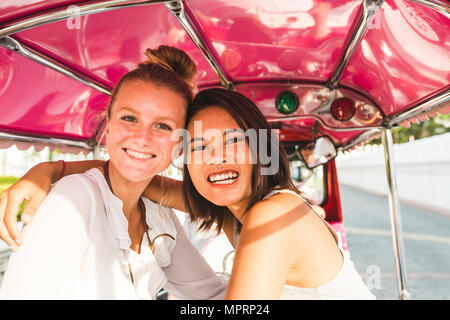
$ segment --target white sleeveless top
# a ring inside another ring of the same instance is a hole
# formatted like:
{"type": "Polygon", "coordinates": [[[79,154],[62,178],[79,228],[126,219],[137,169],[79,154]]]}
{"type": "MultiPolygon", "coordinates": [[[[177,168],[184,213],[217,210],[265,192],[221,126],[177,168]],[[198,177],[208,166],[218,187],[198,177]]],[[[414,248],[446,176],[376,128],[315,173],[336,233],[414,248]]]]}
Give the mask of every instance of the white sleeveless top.
{"type": "MultiPolygon", "coordinates": [[[[283,300],[359,300],[371,300],[376,299],[365,284],[355,268],[353,263],[345,252],[339,247],[343,257],[343,264],[341,269],[335,277],[326,283],[315,288],[306,288],[293,286],[285,284],[281,298],[283,300]]],[[[331,226],[311,207],[307,201],[294,191],[286,189],[272,191],[263,198],[265,200],[273,195],[281,192],[294,194],[302,199],[324,222],[337,242],[337,237],[331,226]]],[[[233,227],[233,237],[234,247],[236,248],[239,237],[236,218],[233,227]]]]}

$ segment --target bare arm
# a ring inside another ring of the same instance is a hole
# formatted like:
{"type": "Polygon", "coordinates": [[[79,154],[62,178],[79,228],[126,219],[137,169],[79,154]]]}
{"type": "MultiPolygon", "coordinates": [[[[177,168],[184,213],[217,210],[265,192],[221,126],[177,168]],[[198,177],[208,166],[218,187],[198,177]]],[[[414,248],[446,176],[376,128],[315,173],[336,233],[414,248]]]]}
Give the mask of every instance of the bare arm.
{"type": "MultiPolygon", "coordinates": [[[[57,162],[43,162],[33,167],[19,180],[1,194],[0,203],[0,238],[6,242],[14,251],[21,242],[20,240],[21,236],[17,224],[17,215],[20,206],[25,199],[29,201],[22,214],[21,218],[24,223],[28,223],[32,218],[38,208],[49,192],[51,185],[57,181],[62,175],[63,163],[57,162]]],[[[66,162],[63,176],[77,173],[81,173],[89,169],[103,165],[103,161],[92,160],[86,161],[66,162]]]]}
{"type": "Polygon", "coordinates": [[[280,299],[284,284],[289,280],[294,281],[310,288],[316,287],[332,279],[339,271],[342,265],[342,255],[337,245],[337,240],[331,226],[323,220],[301,199],[295,195],[285,193],[275,195],[268,199],[257,203],[246,213],[234,260],[234,264],[225,299],[280,299]],[[290,271],[295,272],[290,274],[290,279],[288,277],[290,271]]]}
{"type": "Polygon", "coordinates": [[[182,190],[182,181],[158,175],[153,178],[151,182],[144,191],[143,195],[153,201],[162,205],[166,207],[172,208],[176,210],[184,212],[188,212],[186,207],[184,198],[182,190]]]}
{"type": "Polygon", "coordinates": [[[62,164],[58,162],[47,162],[43,164],[47,164],[51,167],[52,177],[52,183],[56,182],[64,176],[75,174],[82,173],[90,169],[97,167],[102,167],[106,161],[100,160],[88,160],[84,161],[77,161],[65,162],[65,169],[63,174],[61,177],[62,169],[62,164]]]}
{"type": "MultiPolygon", "coordinates": [[[[289,270],[296,258],[296,250],[292,246],[293,235],[296,231],[294,227],[302,216],[300,212],[306,208],[300,208],[298,201],[291,201],[287,198],[282,198],[283,201],[276,201],[271,199],[259,202],[246,213],[235,255],[232,273],[225,298],[233,300],[262,299],[279,299],[286,281],[289,270]]],[[[277,195],[272,198],[284,197],[286,195],[277,195]]]]}

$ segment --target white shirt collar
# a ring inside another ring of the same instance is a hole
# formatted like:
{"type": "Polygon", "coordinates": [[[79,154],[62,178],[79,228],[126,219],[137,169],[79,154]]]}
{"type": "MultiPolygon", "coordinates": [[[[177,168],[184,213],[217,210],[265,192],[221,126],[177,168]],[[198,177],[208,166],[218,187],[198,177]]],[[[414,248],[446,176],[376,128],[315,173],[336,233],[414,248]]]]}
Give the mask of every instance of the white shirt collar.
{"type": "MultiPolygon", "coordinates": [[[[171,251],[176,243],[172,238],[177,238],[177,232],[175,226],[169,217],[175,214],[170,209],[161,206],[142,196],[146,211],[146,222],[149,227],[148,234],[151,242],[152,240],[158,248],[155,253],[157,259],[162,266],[169,264],[171,259],[171,251]],[[170,237],[157,237],[162,234],[170,234],[170,237]]],[[[130,250],[131,240],[128,231],[128,221],[123,213],[123,202],[116,196],[112,193],[104,176],[98,169],[94,168],[87,171],[86,174],[95,180],[100,190],[106,214],[113,236],[116,238],[119,248],[125,250],[130,250]]]]}
{"type": "Polygon", "coordinates": [[[101,193],[104,206],[108,222],[109,222],[113,236],[117,239],[119,248],[125,250],[130,248],[131,242],[128,231],[128,221],[123,213],[123,203],[121,199],[120,199],[112,193],[104,176],[96,167],[87,171],[86,174],[91,177],[96,181],[101,193]]]}

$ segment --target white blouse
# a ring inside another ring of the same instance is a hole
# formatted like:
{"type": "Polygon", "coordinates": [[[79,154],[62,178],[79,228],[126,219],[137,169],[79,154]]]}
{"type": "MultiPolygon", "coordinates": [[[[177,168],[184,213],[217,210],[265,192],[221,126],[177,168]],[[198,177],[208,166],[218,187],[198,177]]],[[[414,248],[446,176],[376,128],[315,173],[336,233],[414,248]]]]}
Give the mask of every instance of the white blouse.
{"type": "Polygon", "coordinates": [[[128,232],[128,222],[122,211],[122,201],[111,192],[103,175],[98,169],[92,169],[84,173],[67,176],[56,183],[37,211],[31,223],[23,229],[23,244],[11,256],[0,288],[0,299],[155,299],[157,292],[164,287],[169,293],[181,299],[223,299],[227,283],[225,279],[216,275],[206,261],[188,239],[174,212],[143,197],[146,210],[146,221],[149,227],[148,234],[154,248],[153,254],[145,234],[142,241],[140,255],[130,249],[131,242],[128,232]]]}

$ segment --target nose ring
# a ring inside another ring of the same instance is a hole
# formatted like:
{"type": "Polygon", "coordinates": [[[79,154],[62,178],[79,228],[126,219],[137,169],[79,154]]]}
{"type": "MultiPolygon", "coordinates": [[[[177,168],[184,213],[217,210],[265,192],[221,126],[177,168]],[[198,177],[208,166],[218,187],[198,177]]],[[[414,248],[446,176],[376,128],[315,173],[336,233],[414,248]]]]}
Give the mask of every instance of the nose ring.
{"type": "Polygon", "coordinates": [[[220,164],[216,165],[215,166],[215,170],[218,170],[222,169],[222,165],[220,164]]]}

